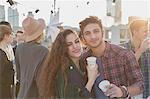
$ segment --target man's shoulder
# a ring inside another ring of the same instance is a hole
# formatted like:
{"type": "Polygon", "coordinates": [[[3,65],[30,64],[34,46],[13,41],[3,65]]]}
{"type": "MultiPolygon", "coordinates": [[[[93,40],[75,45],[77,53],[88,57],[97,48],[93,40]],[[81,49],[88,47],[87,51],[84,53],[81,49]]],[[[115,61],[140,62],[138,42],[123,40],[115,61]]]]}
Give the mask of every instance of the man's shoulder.
{"type": "Polygon", "coordinates": [[[48,54],[49,51],[47,47],[41,45],[41,51],[46,54],[48,54]]]}
{"type": "Polygon", "coordinates": [[[129,54],[131,54],[133,53],[129,50],[121,46],[113,44],[110,44],[111,48],[112,51],[117,55],[121,56],[125,56],[129,54]]]}
{"type": "Polygon", "coordinates": [[[40,53],[46,53],[46,55],[49,51],[48,48],[47,48],[44,46],[40,44],[33,44],[24,43],[17,45],[16,51],[19,52],[17,51],[21,52],[25,52],[23,51],[27,50],[31,52],[33,51],[36,52],[40,52],[38,53],[42,52],[40,53]]]}
{"type": "Polygon", "coordinates": [[[26,43],[21,43],[17,45],[16,44],[16,49],[19,49],[23,47],[26,43]]]}
{"type": "Polygon", "coordinates": [[[111,51],[112,50],[116,52],[116,51],[120,51],[123,52],[127,50],[123,47],[119,45],[114,44],[110,44],[111,51]]]}
{"type": "Polygon", "coordinates": [[[129,42],[124,42],[118,45],[125,48],[130,48],[131,46],[131,41],[127,41],[129,42]]]}
{"type": "Polygon", "coordinates": [[[91,49],[87,49],[83,51],[81,56],[85,57],[86,56],[91,56],[92,54],[92,53],[91,49]]]}

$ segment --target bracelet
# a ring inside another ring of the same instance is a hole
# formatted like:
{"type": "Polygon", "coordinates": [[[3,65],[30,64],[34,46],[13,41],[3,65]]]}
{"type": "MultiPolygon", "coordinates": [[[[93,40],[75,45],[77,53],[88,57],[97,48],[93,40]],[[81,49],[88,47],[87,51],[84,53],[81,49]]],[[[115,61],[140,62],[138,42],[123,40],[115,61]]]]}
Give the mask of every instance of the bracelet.
{"type": "Polygon", "coordinates": [[[126,87],[125,86],[121,86],[120,88],[123,94],[120,98],[127,98],[129,95],[129,93],[126,87]]]}
{"type": "Polygon", "coordinates": [[[126,98],[129,98],[130,96],[129,92],[126,86],[121,86],[126,90],[127,94],[126,98]]]}

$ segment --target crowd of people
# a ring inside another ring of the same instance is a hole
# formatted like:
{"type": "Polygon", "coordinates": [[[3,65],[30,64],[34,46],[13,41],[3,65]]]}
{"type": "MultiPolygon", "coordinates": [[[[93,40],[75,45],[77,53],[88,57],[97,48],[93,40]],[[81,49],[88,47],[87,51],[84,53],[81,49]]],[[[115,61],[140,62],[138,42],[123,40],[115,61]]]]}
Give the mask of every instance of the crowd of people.
{"type": "Polygon", "coordinates": [[[0,99],[15,99],[13,98],[22,99],[132,99],[147,99],[150,95],[150,49],[149,26],[148,20],[140,19],[133,20],[129,25],[129,29],[131,33],[131,38],[129,41],[119,45],[112,44],[104,39],[105,34],[101,19],[95,16],[91,16],[86,18],[79,23],[80,32],[75,31],[71,29],[64,29],[60,31],[55,40],[50,48],[46,47],[42,45],[43,35],[45,27],[46,27],[45,22],[42,18],[37,19],[29,16],[23,20],[22,25],[22,30],[18,30],[14,37],[12,33],[13,30],[9,22],[5,21],[0,21],[0,99]],[[105,86],[106,90],[105,92],[99,88],[99,83],[105,80],[109,80],[110,84],[105,86]],[[88,57],[96,57],[96,62],[95,66],[91,68],[91,67],[87,62],[88,57]]]}

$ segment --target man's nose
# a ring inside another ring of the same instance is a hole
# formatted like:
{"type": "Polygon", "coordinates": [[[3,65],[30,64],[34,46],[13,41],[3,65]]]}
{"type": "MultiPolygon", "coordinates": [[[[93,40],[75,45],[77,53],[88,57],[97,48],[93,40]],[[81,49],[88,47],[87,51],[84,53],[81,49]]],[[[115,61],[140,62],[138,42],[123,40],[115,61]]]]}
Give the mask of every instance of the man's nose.
{"type": "Polygon", "coordinates": [[[90,34],[92,35],[90,35],[92,39],[95,39],[96,37],[97,36],[93,33],[90,34]]]}

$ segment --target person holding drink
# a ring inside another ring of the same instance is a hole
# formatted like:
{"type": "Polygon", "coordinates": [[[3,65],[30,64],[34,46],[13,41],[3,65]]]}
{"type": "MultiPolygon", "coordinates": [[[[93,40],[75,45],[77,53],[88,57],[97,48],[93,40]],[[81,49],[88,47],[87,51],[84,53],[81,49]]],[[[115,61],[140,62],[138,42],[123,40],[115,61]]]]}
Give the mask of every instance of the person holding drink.
{"type": "Polygon", "coordinates": [[[61,31],[56,38],[52,46],[51,51],[47,57],[42,67],[42,69],[40,73],[39,74],[39,78],[38,87],[40,95],[41,98],[60,99],[88,99],[91,97],[95,97],[93,96],[92,95],[92,88],[96,78],[97,78],[98,75],[97,66],[96,64],[92,69],[90,66],[87,66],[87,71],[88,75],[87,76],[88,80],[86,83],[85,77],[86,67],[84,67],[80,64],[79,60],[82,52],[82,48],[80,42],[80,40],[76,32],[72,30],[68,29],[64,29],[66,30],[61,31]]]}
{"type": "Polygon", "coordinates": [[[134,52],[136,58],[139,63],[141,69],[144,77],[144,90],[143,94],[139,95],[141,96],[136,96],[135,99],[143,99],[141,98],[147,99],[147,98],[150,94],[150,46],[149,27],[148,20],[144,19],[139,19],[141,18],[134,20],[129,24],[129,29],[131,33],[131,40],[129,40],[129,42],[122,44],[120,45],[130,50],[133,52],[134,52]]]}
{"type": "MultiPolygon", "coordinates": [[[[98,68],[101,78],[105,79],[103,80],[107,80],[111,83],[107,86],[107,91],[103,93],[110,98],[116,98],[114,99],[122,98],[126,98],[132,96],[137,95],[143,92],[143,86],[144,86],[142,73],[137,61],[134,55],[131,51],[128,51],[128,50],[113,44],[111,44],[104,40],[104,33],[102,23],[100,19],[98,17],[94,16],[89,16],[91,17],[86,18],[79,23],[79,25],[81,30],[80,35],[80,37],[82,41],[89,49],[88,51],[83,54],[81,59],[83,64],[86,66],[86,58],[90,56],[94,56],[97,58],[98,68]]],[[[96,87],[98,87],[100,82],[96,80],[97,83],[95,83],[94,91],[97,99],[101,99],[100,92],[100,90],[96,87]]]]}

